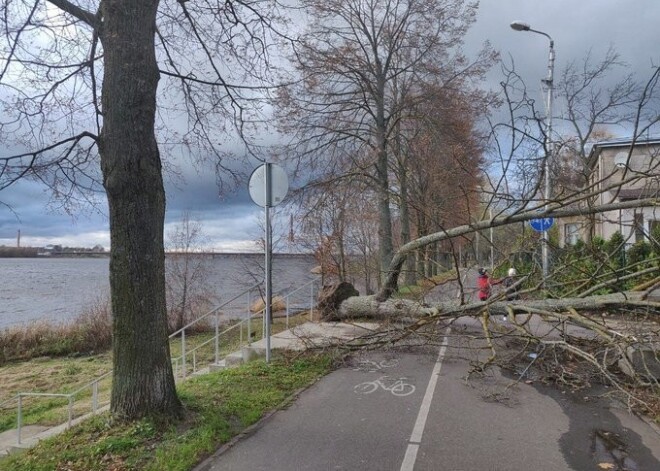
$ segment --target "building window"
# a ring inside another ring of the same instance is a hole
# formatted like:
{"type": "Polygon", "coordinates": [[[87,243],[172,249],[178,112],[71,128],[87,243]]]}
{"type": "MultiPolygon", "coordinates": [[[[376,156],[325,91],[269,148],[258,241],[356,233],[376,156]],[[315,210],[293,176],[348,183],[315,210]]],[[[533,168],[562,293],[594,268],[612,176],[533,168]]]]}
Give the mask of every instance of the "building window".
{"type": "Polygon", "coordinates": [[[634,213],[634,230],[635,242],[639,242],[644,240],[645,236],[644,227],[644,222],[643,213],[634,213]]]}
{"type": "MultiPolygon", "coordinates": [[[[659,233],[660,224],[660,220],[650,220],[648,221],[649,229],[649,237],[653,237],[654,235],[659,233]]],[[[660,244],[660,240],[655,240],[655,243],[660,244]]]]}
{"type": "Polygon", "coordinates": [[[565,224],[564,229],[564,239],[566,245],[574,245],[580,240],[579,227],[578,223],[572,223],[570,224],[565,224]]]}

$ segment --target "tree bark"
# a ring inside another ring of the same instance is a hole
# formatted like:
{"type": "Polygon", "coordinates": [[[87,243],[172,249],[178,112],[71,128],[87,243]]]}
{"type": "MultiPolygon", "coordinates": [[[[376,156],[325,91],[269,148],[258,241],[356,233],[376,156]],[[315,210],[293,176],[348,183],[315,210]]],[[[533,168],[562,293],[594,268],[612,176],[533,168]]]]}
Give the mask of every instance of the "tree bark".
{"type": "Polygon", "coordinates": [[[650,307],[660,311],[660,303],[643,300],[644,292],[626,292],[582,298],[549,299],[528,301],[479,302],[461,305],[451,302],[428,305],[409,300],[397,299],[389,299],[379,302],[376,296],[361,296],[348,298],[340,306],[338,313],[338,319],[357,318],[365,317],[375,319],[403,320],[410,319],[414,320],[432,316],[440,318],[448,318],[480,314],[485,308],[493,315],[507,315],[511,309],[514,313],[524,313],[532,311],[561,312],[570,309],[586,311],[626,305],[632,305],[650,307]]]}
{"type": "Polygon", "coordinates": [[[163,232],[164,227],[165,199],[160,157],[154,130],[157,90],[159,75],[155,54],[155,23],[158,0],[105,0],[101,3],[103,23],[100,36],[104,49],[104,79],[102,91],[103,127],[100,146],[101,163],[109,207],[111,243],[110,282],[113,317],[113,349],[114,361],[111,411],[116,416],[131,419],[155,413],[178,414],[182,408],[176,394],[167,333],[163,232]]]}

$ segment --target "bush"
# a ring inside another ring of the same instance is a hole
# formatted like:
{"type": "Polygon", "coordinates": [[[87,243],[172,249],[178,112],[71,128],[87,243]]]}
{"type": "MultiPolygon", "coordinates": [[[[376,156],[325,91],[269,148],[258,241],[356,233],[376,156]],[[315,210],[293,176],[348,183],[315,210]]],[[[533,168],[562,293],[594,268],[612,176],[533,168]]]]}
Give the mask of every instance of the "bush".
{"type": "Polygon", "coordinates": [[[23,360],[43,356],[63,356],[77,354],[90,354],[106,350],[112,345],[112,326],[110,305],[107,300],[98,300],[76,318],[70,322],[58,324],[52,324],[45,322],[38,322],[33,324],[10,327],[0,331],[0,364],[15,360],[23,360]]]}
{"type": "Polygon", "coordinates": [[[651,245],[652,251],[655,257],[660,257],[660,224],[655,224],[650,233],[651,239],[651,245]]]}
{"type": "Polygon", "coordinates": [[[638,241],[629,248],[627,252],[627,260],[629,265],[639,263],[645,260],[651,256],[652,252],[651,245],[644,241],[638,241]]]}
{"type": "Polygon", "coordinates": [[[620,269],[626,265],[625,240],[620,232],[616,231],[612,236],[604,245],[603,247],[609,256],[612,264],[615,269],[620,269]]]}
{"type": "MultiPolygon", "coordinates": [[[[625,275],[635,273],[651,267],[658,263],[654,250],[660,250],[654,241],[649,242],[641,241],[636,243],[626,250],[625,240],[621,233],[615,232],[609,240],[605,241],[601,238],[594,237],[589,245],[581,242],[554,253],[555,267],[553,278],[555,288],[553,294],[557,296],[572,296],[604,281],[611,282],[593,294],[605,294],[630,289],[645,281],[652,280],[655,274],[641,275],[624,281],[619,279],[625,275]]],[[[656,227],[652,233],[659,233],[655,236],[660,238],[660,230],[656,227]]]]}

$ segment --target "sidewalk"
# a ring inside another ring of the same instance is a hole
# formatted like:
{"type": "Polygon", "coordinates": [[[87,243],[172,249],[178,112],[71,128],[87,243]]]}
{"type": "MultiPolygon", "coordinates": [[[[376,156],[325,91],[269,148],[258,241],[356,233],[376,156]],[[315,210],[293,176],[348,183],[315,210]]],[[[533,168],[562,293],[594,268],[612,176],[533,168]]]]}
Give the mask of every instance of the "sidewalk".
{"type": "MultiPolygon", "coordinates": [[[[352,323],[330,322],[307,322],[303,324],[271,336],[271,349],[300,350],[315,347],[324,347],[348,341],[365,334],[378,328],[378,324],[374,323],[352,323]]],[[[251,343],[252,348],[261,349],[266,349],[266,338],[251,343]]]]}

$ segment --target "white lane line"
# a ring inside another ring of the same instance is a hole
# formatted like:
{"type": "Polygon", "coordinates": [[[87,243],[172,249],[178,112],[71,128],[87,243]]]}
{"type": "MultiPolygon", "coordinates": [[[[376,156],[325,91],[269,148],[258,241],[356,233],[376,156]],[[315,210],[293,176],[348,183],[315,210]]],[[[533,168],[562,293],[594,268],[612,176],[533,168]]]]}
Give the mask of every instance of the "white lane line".
{"type": "Polygon", "coordinates": [[[443,341],[426,390],[409,442],[400,471],[412,471],[415,463],[417,454],[424,430],[438,378],[447,348],[451,328],[448,327],[445,332],[443,341]]]}
{"type": "Polygon", "coordinates": [[[414,467],[416,460],[417,453],[419,446],[418,444],[409,444],[406,451],[403,462],[402,461],[401,471],[412,471],[414,467]]]}

